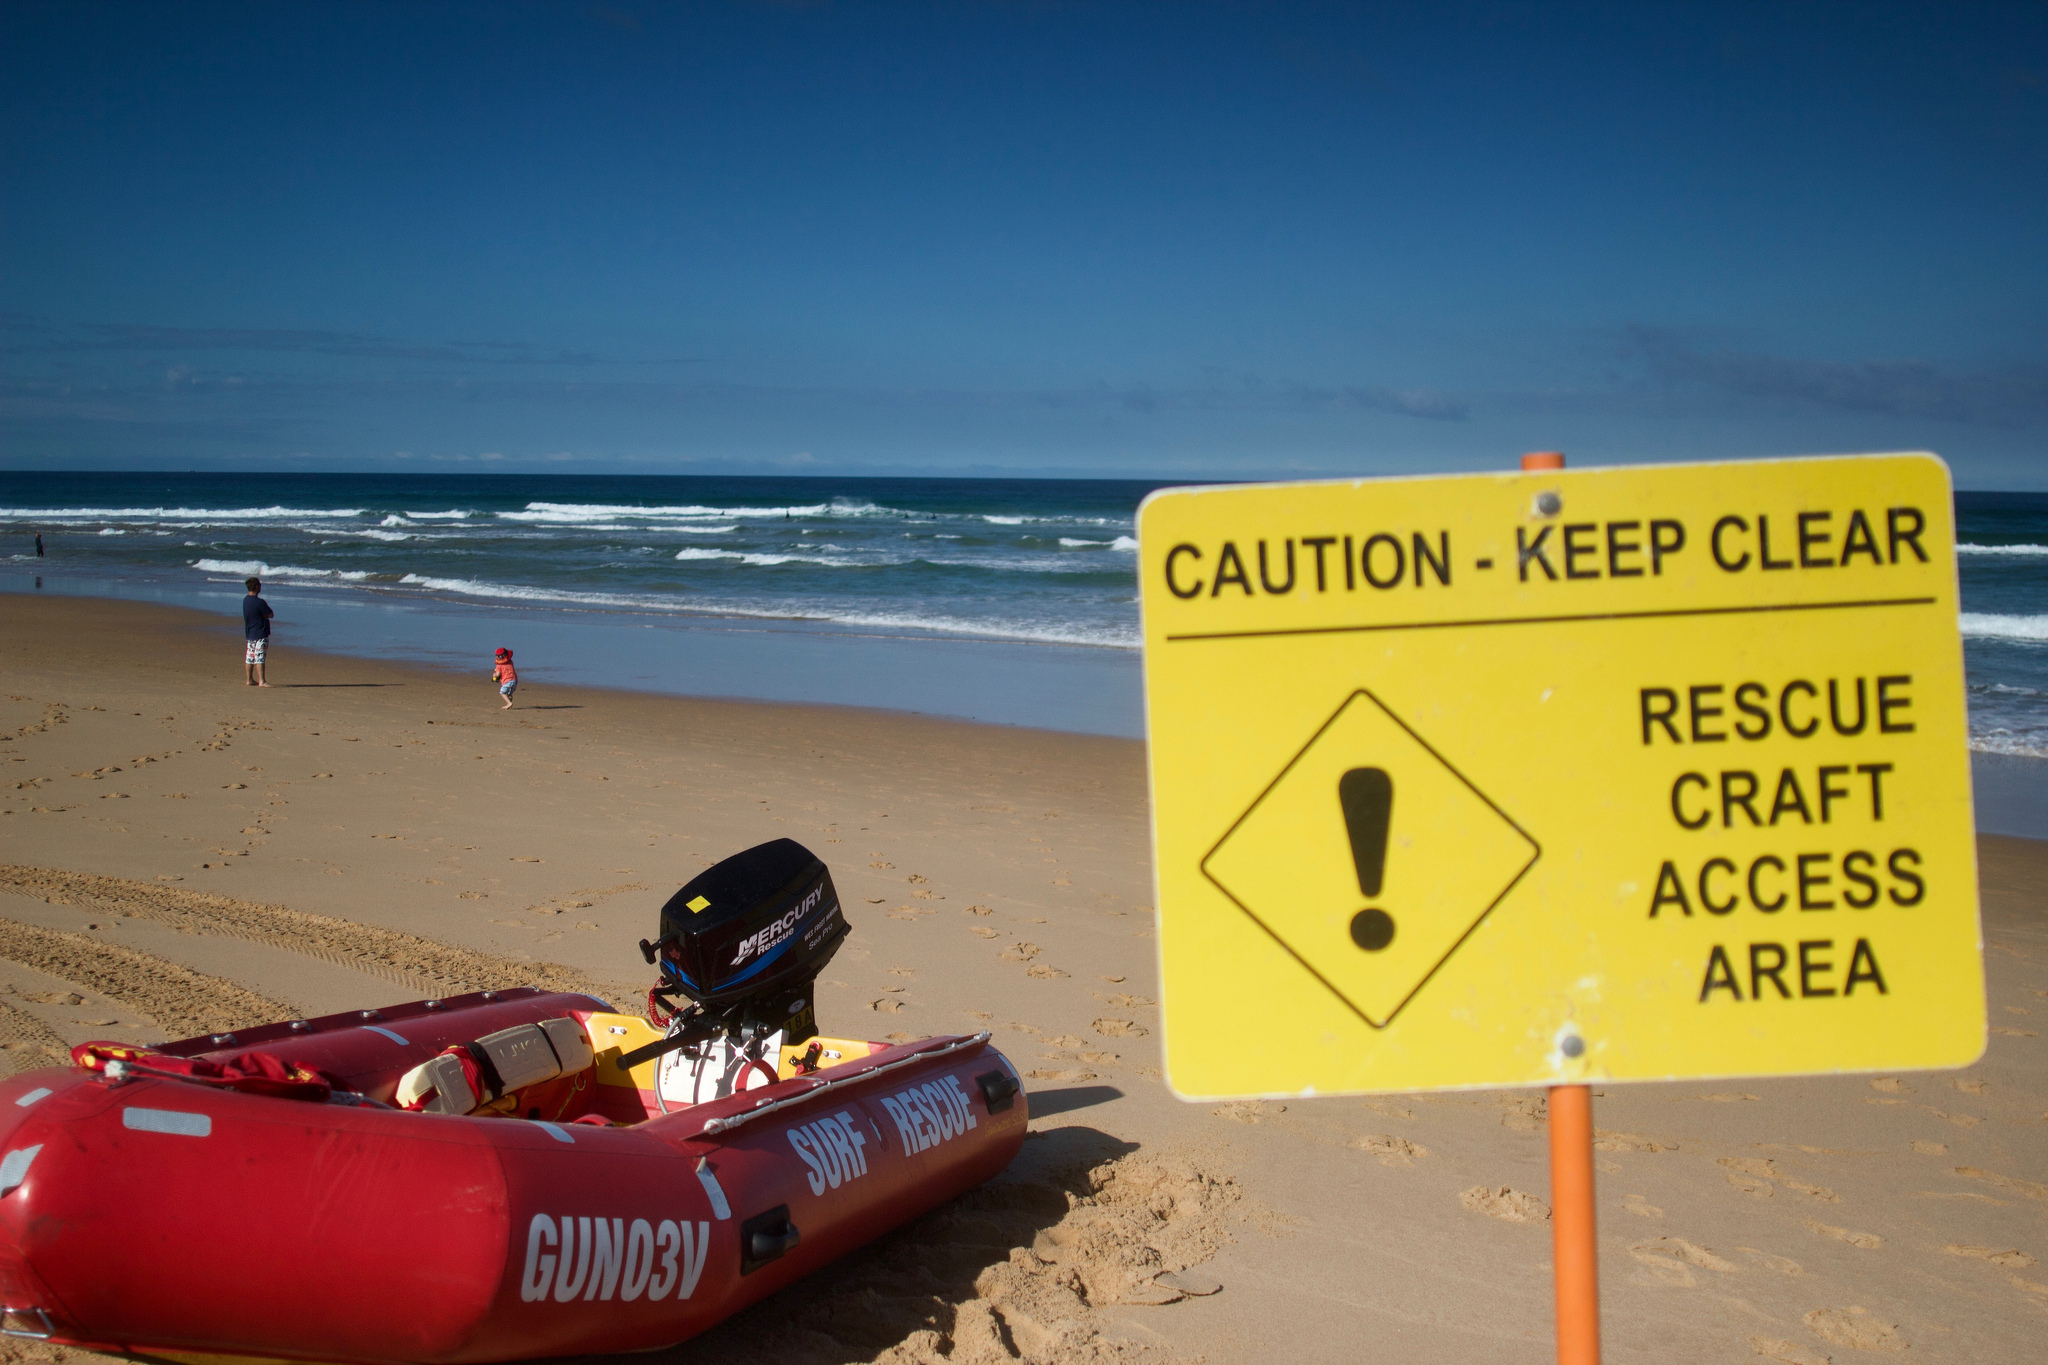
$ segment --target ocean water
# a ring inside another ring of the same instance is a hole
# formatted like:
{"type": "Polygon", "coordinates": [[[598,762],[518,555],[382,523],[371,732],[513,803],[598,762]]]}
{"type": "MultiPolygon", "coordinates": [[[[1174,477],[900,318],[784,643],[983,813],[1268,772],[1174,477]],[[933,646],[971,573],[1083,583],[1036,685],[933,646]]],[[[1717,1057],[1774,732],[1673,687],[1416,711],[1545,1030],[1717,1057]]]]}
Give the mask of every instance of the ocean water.
{"type": "MultiPolygon", "coordinates": [[[[298,637],[343,652],[414,655],[467,664],[503,637],[521,640],[522,676],[792,700],[833,700],[1105,733],[1140,734],[1134,515],[1151,482],[721,477],[46,474],[0,473],[0,587],[150,598],[234,612],[242,578],[255,574],[298,637]],[[40,531],[49,554],[36,561],[31,537],[40,531]]],[[[2048,494],[1961,493],[1958,497],[1959,559],[1973,746],[1990,753],[2048,756],[2048,494]]]]}

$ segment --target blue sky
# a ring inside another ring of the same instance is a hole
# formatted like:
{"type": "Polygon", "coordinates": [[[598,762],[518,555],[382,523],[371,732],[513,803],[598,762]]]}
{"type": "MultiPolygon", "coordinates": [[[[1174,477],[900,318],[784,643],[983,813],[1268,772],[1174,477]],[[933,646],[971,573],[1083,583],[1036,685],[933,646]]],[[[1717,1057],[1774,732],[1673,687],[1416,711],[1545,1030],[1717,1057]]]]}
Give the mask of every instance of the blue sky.
{"type": "Polygon", "coordinates": [[[1014,473],[1237,477],[1499,467],[1524,448],[1563,447],[1577,463],[1914,448],[1947,454],[1963,487],[2048,488],[2048,7],[2037,5],[1258,5],[14,4],[0,18],[0,467],[1014,473]]]}

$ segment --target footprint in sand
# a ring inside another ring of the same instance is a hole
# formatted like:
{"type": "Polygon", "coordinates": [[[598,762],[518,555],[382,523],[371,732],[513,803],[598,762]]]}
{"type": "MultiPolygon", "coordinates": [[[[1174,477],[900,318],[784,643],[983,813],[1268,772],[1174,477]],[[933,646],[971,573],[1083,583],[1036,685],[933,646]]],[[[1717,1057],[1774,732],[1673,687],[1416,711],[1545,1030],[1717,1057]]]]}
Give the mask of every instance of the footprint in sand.
{"type": "Polygon", "coordinates": [[[1664,1237],[1630,1247],[1630,1255],[1656,1280],[1674,1287],[1691,1288],[1699,1282],[1693,1271],[1694,1266],[1724,1273],[1737,1273],[1737,1267],[1708,1250],[1681,1238],[1664,1237]]]}
{"type": "Polygon", "coordinates": [[[1286,1105],[1263,1101],[1252,1100],[1227,1103],[1213,1110],[1213,1115],[1246,1124],[1259,1124],[1267,1117],[1286,1112],[1286,1105]]]}
{"type": "Polygon", "coordinates": [[[1983,1260],[2007,1269],[2023,1269],[2036,1264],[2035,1258],[2016,1249],[2003,1249],[1977,1246],[1950,1244],[1940,1248],[1947,1254],[1983,1260]]]}
{"type": "Polygon", "coordinates": [[[2035,1201],[2048,1201],[2048,1185],[2001,1175],[1977,1167],[1954,1167],[1955,1174],[1984,1182],[2035,1201]]]}
{"type": "Polygon", "coordinates": [[[965,907],[964,913],[984,917],[992,915],[992,907],[977,904],[965,907]]]}
{"type": "Polygon", "coordinates": [[[1092,1027],[1097,1034],[1106,1037],[1142,1037],[1147,1035],[1147,1030],[1132,1020],[1112,1018],[1098,1018],[1092,1022],[1092,1027]]]}
{"type": "Polygon", "coordinates": [[[1843,1309],[1816,1309],[1806,1314],[1804,1320],[1811,1331],[1831,1344],[1866,1351],[1900,1352],[1908,1349],[1908,1343],[1899,1336],[1897,1325],[1886,1323],[1859,1305],[1843,1309]]]}
{"type": "Polygon", "coordinates": [[[1663,1218],[1663,1210],[1647,1202],[1644,1197],[1636,1194],[1631,1194],[1624,1197],[1623,1207],[1633,1214],[1647,1218],[1663,1218]]]}
{"type": "Polygon", "coordinates": [[[902,1013],[906,1005],[904,1001],[891,997],[885,997],[872,1002],[870,1009],[876,1012],[891,1014],[902,1013]]]}
{"type": "Polygon", "coordinates": [[[1795,1179],[1779,1171],[1772,1160],[1756,1158],[1722,1158],[1716,1163],[1729,1170],[1731,1183],[1736,1183],[1738,1188],[1742,1187],[1736,1177],[1773,1180],[1794,1191],[1825,1202],[1839,1202],[1839,1198],[1832,1190],[1795,1179]]]}
{"type": "Polygon", "coordinates": [[[1869,1082],[1870,1088],[1882,1092],[1894,1094],[1907,1093],[1912,1093],[1912,1088],[1898,1078],[1892,1077],[1875,1078],[1869,1082]]]}
{"type": "Polygon", "coordinates": [[[1676,1142],[1663,1142],[1636,1134],[1604,1130],[1597,1130],[1594,1145],[1597,1150],[1618,1152],[1623,1151],[1637,1151],[1653,1153],[1679,1150],[1676,1142]]]}
{"type": "Polygon", "coordinates": [[[1789,1276],[1795,1276],[1803,1273],[1803,1268],[1797,1262],[1785,1257],[1765,1252],[1752,1247],[1740,1246],[1736,1249],[1767,1269],[1789,1276]]]}
{"type": "Polygon", "coordinates": [[[1883,1245],[1884,1239],[1876,1234],[1840,1228],[1809,1220],[1806,1225],[1815,1232],[1863,1249],[1875,1249],[1883,1245]]]}
{"type": "Polygon", "coordinates": [[[1069,974],[1062,970],[1048,965],[1039,964],[1028,967],[1025,975],[1034,979],[1047,980],[1067,978],[1069,974]]]}
{"type": "Polygon", "coordinates": [[[1739,1273],[1739,1267],[1705,1248],[1682,1238],[1666,1236],[1641,1244],[1632,1250],[1642,1250],[1670,1257],[1686,1264],[1727,1274],[1739,1273]]]}
{"type": "Polygon", "coordinates": [[[1027,962],[1039,955],[1042,951],[1038,945],[1028,942],[1019,942],[1008,947],[998,954],[1000,959],[1018,962],[1027,962]]]}
{"type": "Polygon", "coordinates": [[[999,932],[992,929],[978,926],[970,926],[970,932],[985,939],[999,937],[999,932]]]}
{"type": "Polygon", "coordinates": [[[1508,1222],[1521,1223],[1548,1222],[1552,1212],[1543,1200],[1532,1194],[1501,1185],[1496,1187],[1482,1186],[1471,1187],[1458,1195],[1459,1203],[1468,1210],[1508,1222]]]}
{"type": "Polygon", "coordinates": [[[994,1015],[990,1012],[970,1009],[963,1012],[968,1016],[977,1020],[986,1021],[992,1019],[994,1015]]]}
{"type": "Polygon", "coordinates": [[[1428,1149],[1401,1137],[1385,1134],[1366,1134],[1353,1139],[1351,1145],[1378,1158],[1381,1165],[1391,1167],[1412,1167],[1417,1159],[1426,1158],[1429,1154],[1428,1149]]]}
{"type": "Polygon", "coordinates": [[[1831,1357],[1792,1342],[1758,1335],[1750,1338],[1748,1344],[1753,1353],[1757,1356],[1780,1365],[1831,1365],[1831,1357]]]}
{"type": "Polygon", "coordinates": [[[899,966],[893,966],[887,969],[889,974],[906,978],[914,978],[917,970],[899,966]]]}

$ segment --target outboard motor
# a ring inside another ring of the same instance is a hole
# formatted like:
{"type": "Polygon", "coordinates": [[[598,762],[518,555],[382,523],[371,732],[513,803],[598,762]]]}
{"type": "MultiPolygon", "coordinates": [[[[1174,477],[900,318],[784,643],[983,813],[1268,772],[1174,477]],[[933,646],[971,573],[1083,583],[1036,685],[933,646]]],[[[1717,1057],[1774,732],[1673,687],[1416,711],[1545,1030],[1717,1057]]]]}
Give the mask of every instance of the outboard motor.
{"type": "Polygon", "coordinates": [[[750,848],[709,868],[676,892],[660,911],[660,937],[639,944],[647,962],[660,966],[661,980],[649,995],[650,1021],[667,1025],[669,1036],[620,1060],[630,1066],[669,1052],[658,1075],[657,1097],[689,1103],[749,1088],[749,1070],[763,1071],[772,1082],[780,1049],[816,1036],[814,981],[849,932],[827,865],[802,845],[786,837],[750,848]],[[678,1011],[669,1006],[679,998],[690,1002],[678,1011]],[[678,1072],[691,1072],[686,1085],[678,1072]]]}

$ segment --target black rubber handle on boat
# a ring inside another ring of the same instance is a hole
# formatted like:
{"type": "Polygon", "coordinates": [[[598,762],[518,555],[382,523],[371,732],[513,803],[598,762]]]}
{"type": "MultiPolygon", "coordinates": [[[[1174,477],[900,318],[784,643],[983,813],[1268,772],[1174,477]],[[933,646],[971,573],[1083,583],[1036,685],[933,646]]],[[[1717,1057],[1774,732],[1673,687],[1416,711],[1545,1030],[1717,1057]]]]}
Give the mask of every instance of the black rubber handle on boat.
{"type": "Polygon", "coordinates": [[[699,1037],[688,1033],[679,1033],[656,1041],[624,1054],[618,1060],[619,1069],[628,1071],[660,1056],[699,1041],[699,1037]]]}

